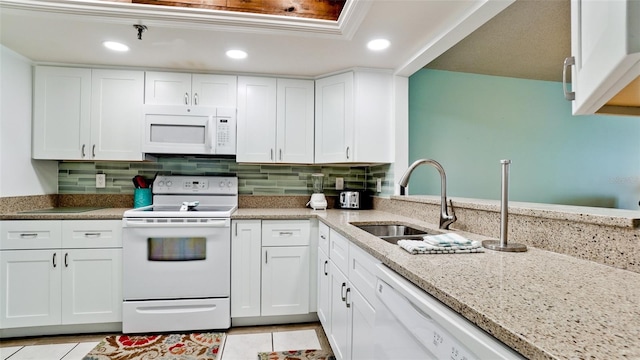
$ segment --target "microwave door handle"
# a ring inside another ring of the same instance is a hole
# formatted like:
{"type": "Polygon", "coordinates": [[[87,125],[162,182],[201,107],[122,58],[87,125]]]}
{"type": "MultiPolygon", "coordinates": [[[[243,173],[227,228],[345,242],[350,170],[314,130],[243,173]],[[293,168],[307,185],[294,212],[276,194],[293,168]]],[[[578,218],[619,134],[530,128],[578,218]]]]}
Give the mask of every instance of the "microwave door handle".
{"type": "Polygon", "coordinates": [[[208,123],[208,134],[206,142],[209,142],[205,145],[209,147],[209,153],[211,154],[215,154],[216,152],[215,146],[216,144],[216,120],[214,116],[209,116],[208,123]]]}

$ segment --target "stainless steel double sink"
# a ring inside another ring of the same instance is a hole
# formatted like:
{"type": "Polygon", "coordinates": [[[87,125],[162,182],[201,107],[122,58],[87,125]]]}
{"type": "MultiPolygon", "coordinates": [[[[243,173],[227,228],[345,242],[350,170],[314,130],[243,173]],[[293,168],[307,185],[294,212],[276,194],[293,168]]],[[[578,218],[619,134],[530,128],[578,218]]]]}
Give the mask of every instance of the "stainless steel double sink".
{"type": "Polygon", "coordinates": [[[351,224],[392,244],[396,244],[398,240],[406,239],[411,240],[421,240],[426,235],[435,235],[440,234],[440,232],[428,230],[428,231],[418,229],[408,226],[400,224],[385,224],[367,225],[351,224]]]}

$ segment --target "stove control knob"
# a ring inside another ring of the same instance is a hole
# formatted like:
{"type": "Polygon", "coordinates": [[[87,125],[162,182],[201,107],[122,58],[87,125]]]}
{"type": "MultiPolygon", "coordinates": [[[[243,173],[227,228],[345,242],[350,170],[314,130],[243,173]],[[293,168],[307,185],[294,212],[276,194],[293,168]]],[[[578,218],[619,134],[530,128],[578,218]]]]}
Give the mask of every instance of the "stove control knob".
{"type": "Polygon", "coordinates": [[[231,188],[233,184],[232,185],[232,181],[228,181],[227,185],[230,189],[231,188]]]}
{"type": "Polygon", "coordinates": [[[172,186],[172,182],[171,181],[167,181],[166,184],[167,187],[171,187],[172,186]]]}
{"type": "Polygon", "coordinates": [[[164,182],[165,181],[159,181],[158,184],[159,187],[163,187],[165,185],[164,182]]]}
{"type": "Polygon", "coordinates": [[[225,184],[224,181],[220,181],[219,186],[219,187],[223,188],[221,187],[224,187],[225,184]]]}

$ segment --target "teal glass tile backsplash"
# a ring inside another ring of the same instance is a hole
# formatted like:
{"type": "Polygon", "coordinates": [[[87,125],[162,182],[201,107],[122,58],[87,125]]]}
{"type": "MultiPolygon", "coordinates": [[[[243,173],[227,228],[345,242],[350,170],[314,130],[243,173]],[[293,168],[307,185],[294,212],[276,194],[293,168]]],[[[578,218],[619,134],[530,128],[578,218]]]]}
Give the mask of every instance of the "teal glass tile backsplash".
{"type": "Polygon", "coordinates": [[[335,177],[343,177],[346,189],[376,190],[376,178],[382,178],[383,191],[377,195],[389,195],[393,193],[393,185],[392,164],[369,166],[334,166],[287,164],[270,165],[266,164],[243,164],[235,162],[234,158],[163,157],[162,157],[158,157],[156,162],[60,162],[58,168],[59,194],[132,194],[134,189],[132,178],[137,175],[143,176],[150,182],[156,173],[163,175],[182,175],[237,176],[239,180],[239,193],[243,195],[310,195],[312,191],[311,173],[323,173],[325,194],[331,196],[339,193],[335,189],[335,177]],[[95,188],[95,174],[106,174],[106,188],[95,188]]]}

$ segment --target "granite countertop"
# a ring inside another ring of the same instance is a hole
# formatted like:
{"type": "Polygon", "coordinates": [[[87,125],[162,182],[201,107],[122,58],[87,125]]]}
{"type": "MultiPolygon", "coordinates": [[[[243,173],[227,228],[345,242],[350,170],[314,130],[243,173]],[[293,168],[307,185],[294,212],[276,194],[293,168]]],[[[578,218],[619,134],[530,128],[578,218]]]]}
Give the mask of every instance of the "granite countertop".
{"type": "MultiPolygon", "coordinates": [[[[437,231],[438,225],[377,210],[350,211],[338,210],[317,211],[303,208],[261,208],[249,209],[241,208],[232,215],[232,219],[306,219],[316,217],[397,272],[521,354],[532,359],[620,358],[637,359],[640,355],[640,274],[611,267],[593,262],[530,247],[526,253],[505,253],[488,251],[476,254],[411,255],[396,245],[390,244],[356,227],[352,223],[372,224],[393,222],[437,231]]],[[[126,208],[106,208],[81,213],[65,214],[40,214],[8,213],[0,214],[0,220],[93,219],[121,219],[126,208]]],[[[483,240],[488,238],[474,234],[456,231],[471,240],[483,240]]]]}
{"type": "MultiPolygon", "coordinates": [[[[394,270],[509,346],[531,359],[555,358],[560,359],[592,358],[601,359],[625,358],[640,359],[640,274],[531,247],[525,253],[507,253],[488,251],[476,254],[411,255],[396,245],[390,244],[355,227],[350,223],[400,223],[426,229],[437,229],[437,225],[376,210],[362,211],[314,211],[307,209],[239,209],[232,218],[292,219],[315,216],[394,270]]],[[[473,240],[487,239],[474,234],[457,232],[473,240]]]]}
{"type": "MultiPolygon", "coordinates": [[[[25,211],[1,213],[0,216],[0,220],[121,220],[125,211],[131,208],[99,208],[101,209],[77,212],[54,212],[50,213],[42,212],[33,212],[25,211]]],[[[40,211],[43,209],[36,209],[32,211],[40,211]]]]}

